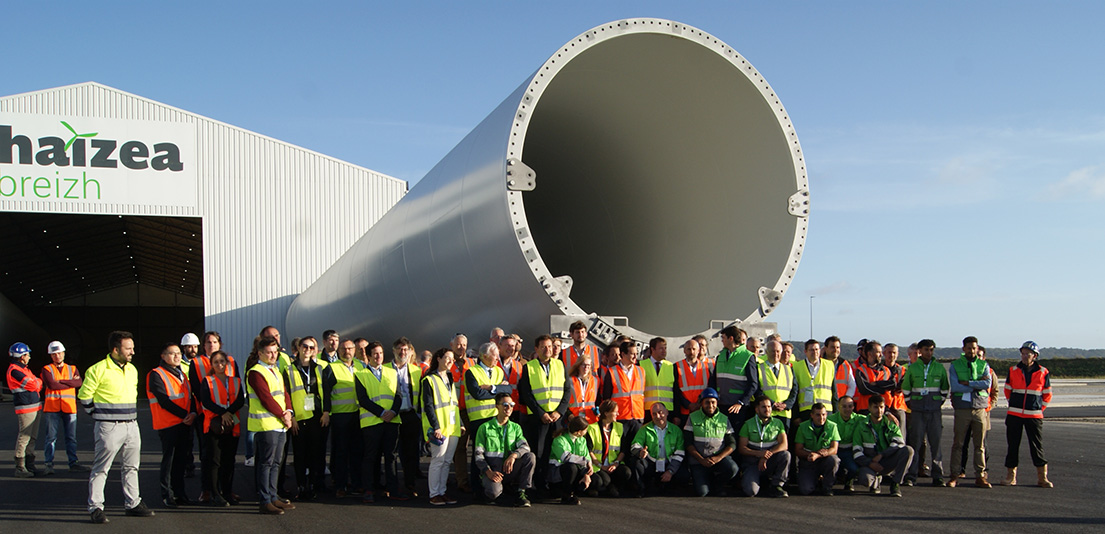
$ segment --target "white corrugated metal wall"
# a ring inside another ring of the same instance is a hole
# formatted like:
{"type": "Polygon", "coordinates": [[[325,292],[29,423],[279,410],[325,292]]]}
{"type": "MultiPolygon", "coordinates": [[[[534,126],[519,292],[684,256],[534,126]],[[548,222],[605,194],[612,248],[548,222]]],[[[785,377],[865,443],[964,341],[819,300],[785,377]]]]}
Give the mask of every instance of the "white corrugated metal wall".
{"type": "MultiPolygon", "coordinates": [[[[34,211],[96,213],[128,215],[201,216],[203,220],[204,301],[207,328],[221,332],[227,351],[244,358],[255,335],[267,324],[278,326],[289,344],[292,336],[318,335],[322,332],[284,332],[284,318],[293,298],[310,285],[407,192],[406,182],[289,144],[92,82],[83,84],[0,98],[0,112],[98,117],[128,120],[189,123],[195,126],[195,166],[198,177],[197,209],[160,206],[58,202],[34,211]]],[[[0,211],[29,211],[30,202],[0,200],[0,211]]]]}

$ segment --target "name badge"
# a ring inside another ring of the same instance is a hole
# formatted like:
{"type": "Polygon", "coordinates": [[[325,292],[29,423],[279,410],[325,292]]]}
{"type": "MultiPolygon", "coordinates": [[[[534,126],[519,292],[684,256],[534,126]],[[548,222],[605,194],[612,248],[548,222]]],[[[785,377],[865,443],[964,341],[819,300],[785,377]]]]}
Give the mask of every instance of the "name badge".
{"type": "Polygon", "coordinates": [[[806,387],[801,390],[802,398],[803,402],[812,402],[814,399],[814,392],[812,387],[806,387]]]}
{"type": "Polygon", "coordinates": [[[924,388],[919,390],[919,394],[922,396],[925,396],[929,394],[929,390],[926,388],[924,388]]]}
{"type": "Polygon", "coordinates": [[[658,459],[656,462],[656,472],[663,473],[666,469],[666,460],[664,459],[658,459]]]}
{"type": "Polygon", "coordinates": [[[307,411],[315,411],[315,399],[313,395],[310,395],[305,398],[304,403],[304,409],[307,411]]]}

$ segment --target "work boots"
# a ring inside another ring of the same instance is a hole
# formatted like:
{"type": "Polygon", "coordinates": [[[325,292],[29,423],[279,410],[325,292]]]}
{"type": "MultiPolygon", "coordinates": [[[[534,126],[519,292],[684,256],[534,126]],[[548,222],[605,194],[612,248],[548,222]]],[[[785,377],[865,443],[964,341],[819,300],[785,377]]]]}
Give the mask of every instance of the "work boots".
{"type": "Polygon", "coordinates": [[[1053,484],[1047,477],[1047,465],[1037,467],[1038,481],[1038,486],[1044,488],[1053,488],[1053,484]]]}
{"type": "Polygon", "coordinates": [[[30,478],[34,477],[34,473],[26,468],[25,458],[21,457],[15,457],[15,467],[14,476],[17,478],[30,478]]]}
{"type": "Polygon", "coordinates": [[[976,487],[985,488],[991,488],[992,484],[988,481],[987,474],[984,472],[980,473],[975,482],[976,487]]]}
{"type": "Polygon", "coordinates": [[[1001,483],[1001,485],[1006,486],[1015,486],[1017,483],[1016,479],[1017,473],[1017,467],[1007,468],[1007,474],[1001,483]]]}

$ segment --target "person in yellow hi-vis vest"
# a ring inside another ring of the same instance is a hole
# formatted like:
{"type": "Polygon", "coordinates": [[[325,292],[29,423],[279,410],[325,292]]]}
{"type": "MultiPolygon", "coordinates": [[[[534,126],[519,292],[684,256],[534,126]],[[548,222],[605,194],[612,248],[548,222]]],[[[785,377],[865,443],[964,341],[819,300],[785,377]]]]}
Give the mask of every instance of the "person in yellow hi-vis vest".
{"type": "MultiPolygon", "coordinates": [[[[383,365],[383,346],[373,341],[367,348],[367,367],[356,372],[355,383],[360,425],[367,463],[366,482],[371,485],[378,479],[377,470],[382,458],[387,492],[382,496],[399,501],[409,500],[408,494],[399,491],[396,467],[396,458],[400,421],[398,411],[401,405],[398,374],[393,367],[383,365]]],[[[362,500],[366,503],[375,503],[375,496],[372,490],[366,490],[362,500]]]]}
{"type": "Polygon", "coordinates": [[[253,392],[249,401],[248,428],[255,433],[255,481],[262,514],[281,515],[295,507],[290,501],[280,498],[277,493],[277,485],[281,456],[286,440],[286,431],[292,426],[293,414],[290,396],[284,393],[285,383],[278,366],[279,342],[273,336],[263,336],[257,344],[259,362],[247,371],[247,379],[253,392]]]}
{"type": "Polygon", "coordinates": [[[92,416],[95,424],[93,431],[95,443],[94,461],[90,477],[88,507],[93,524],[108,522],[104,509],[104,488],[111,465],[117,456],[121,461],[121,476],[127,516],[148,517],[155,515],[140,498],[138,473],[141,449],[141,437],[137,422],[138,371],[131,362],[135,352],[133,334],[125,331],[114,331],[109,336],[110,354],[86,370],[84,381],[76,396],[85,411],[92,416]]]}

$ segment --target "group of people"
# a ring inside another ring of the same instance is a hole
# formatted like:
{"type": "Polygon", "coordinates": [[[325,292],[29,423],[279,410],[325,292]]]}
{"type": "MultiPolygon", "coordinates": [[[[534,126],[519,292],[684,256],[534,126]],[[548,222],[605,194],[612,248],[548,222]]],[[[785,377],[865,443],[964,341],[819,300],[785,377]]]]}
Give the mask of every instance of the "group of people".
{"type": "MultiPolygon", "coordinates": [[[[576,321],[569,329],[570,343],[544,334],[534,340],[532,355],[522,355],[522,339],[494,328],[488,341],[470,351],[466,335],[456,334],[445,348],[419,355],[406,337],[393,341],[387,364],[382,343],[342,338],[334,331],[295,339],[288,354],[275,326],[262,329],[243,368],[223,349],[220,333],[186,334],[180,343],[165,343],[157,366],[146,375],[146,395],[162,447],[159,490],[165,507],[192,504],[183,482],[193,463],[194,435],[200,444],[201,503],[221,507],[242,502],[233,489],[242,417],[246,419],[246,466],[253,466],[260,513],[281,515],[324,492],[343,498],[406,500],[419,497],[415,481],[426,477],[430,505],[454,505],[458,498],[446,489],[454,470],[457,489],[484,501],[528,507],[532,499],[558,498],[562,504],[580,504],[580,497],[690,493],[701,497],[737,491],[747,496],[786,497],[788,483],[801,494],[833,495],[836,483],[849,493],[857,484],[879,494],[885,478],[891,495],[929,475],[936,486],[956,486],[965,474],[968,448],[974,452],[975,485],[988,488],[985,442],[998,384],[974,337],[964,338],[962,355],[947,369],[934,359],[935,343],[927,338],[909,347],[909,364],[898,364],[898,346],[863,339],[855,362],[842,358],[839,338],[805,341],[803,358],[775,334],[761,341],[733,325],[720,330],[722,350],[711,358],[704,335],[684,342],[682,361],[668,361],[666,339],[654,338],[645,345],[623,336],[601,350],[588,342],[586,324],[576,321]],[[954,412],[953,460],[946,481],[943,466],[941,408],[950,395],[954,412]],[[291,449],[296,489],[285,492],[285,470],[291,449]],[[423,455],[430,456],[427,474],[419,466],[423,455]]],[[[23,342],[11,346],[7,377],[20,423],[15,452],[17,477],[53,474],[54,446],[59,430],[65,433],[70,471],[88,470],[76,458],[75,421],[78,402],[94,420],[95,455],[90,475],[88,507],[93,523],[106,522],[103,490],[113,460],[120,459],[127,516],[153,516],[139,495],[137,473],[141,441],[137,420],[138,372],[133,363],[134,335],[121,331],[110,333],[108,356],[81,374],[65,361],[60,341],[48,345],[52,361],[39,378],[29,369],[30,349],[23,342]],[[33,466],[39,413],[49,420],[43,472],[33,466]]],[[[1006,380],[1008,451],[1004,484],[1015,485],[1021,435],[1027,435],[1040,486],[1051,487],[1042,448],[1042,416],[1051,395],[1048,371],[1037,362],[1039,347],[1028,341],[1006,380]]]]}

